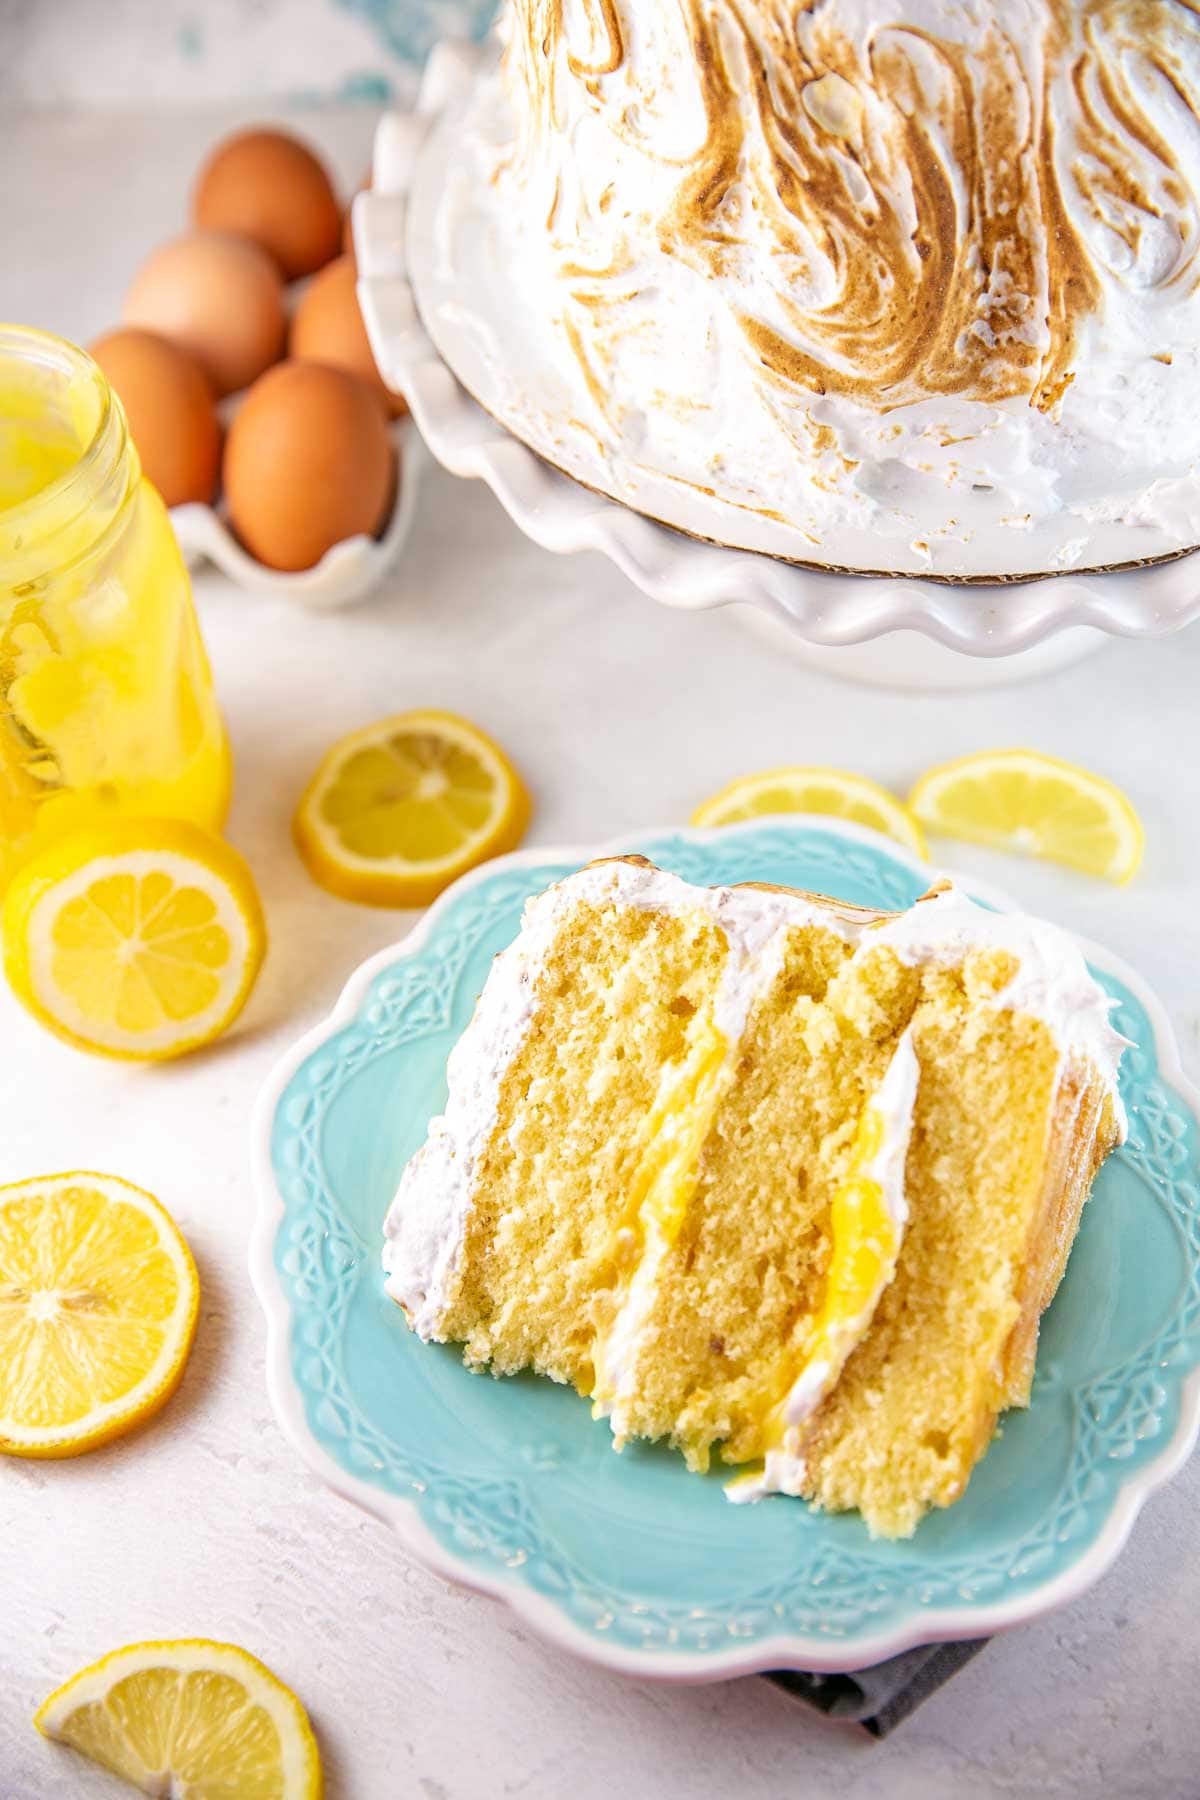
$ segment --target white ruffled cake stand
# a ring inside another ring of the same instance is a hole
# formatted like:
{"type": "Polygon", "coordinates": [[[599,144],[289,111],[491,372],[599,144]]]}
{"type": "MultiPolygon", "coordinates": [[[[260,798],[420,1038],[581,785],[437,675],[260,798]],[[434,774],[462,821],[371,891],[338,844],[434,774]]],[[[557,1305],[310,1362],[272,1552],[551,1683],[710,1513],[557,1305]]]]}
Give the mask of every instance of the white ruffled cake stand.
{"type": "Polygon", "coordinates": [[[1069,665],[1114,637],[1159,637],[1182,629],[1200,616],[1200,556],[1115,572],[1059,574],[1025,582],[953,585],[917,576],[869,576],[828,572],[687,537],[585,487],[540,458],[470,397],[422,324],[416,289],[436,247],[409,235],[412,217],[429,218],[429,205],[412,206],[440,176],[436,124],[473,83],[484,52],[472,44],[445,41],[431,55],[414,113],[385,115],[377,132],[372,187],[354,200],[354,229],[361,305],[377,362],[388,385],[404,393],[427,447],[450,472],[486,481],[516,524],[534,541],[553,552],[592,550],[606,554],[643,593],[663,604],[688,611],[737,604],[757,627],[803,660],[852,680],[911,689],[967,689],[1023,680],[1069,665]]]}

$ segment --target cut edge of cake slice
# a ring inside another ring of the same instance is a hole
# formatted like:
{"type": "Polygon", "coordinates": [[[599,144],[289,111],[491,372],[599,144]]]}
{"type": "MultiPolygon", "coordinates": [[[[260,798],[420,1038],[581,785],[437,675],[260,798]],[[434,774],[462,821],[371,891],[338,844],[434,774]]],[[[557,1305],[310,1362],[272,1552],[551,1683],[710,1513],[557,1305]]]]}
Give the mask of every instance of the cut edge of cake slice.
{"type": "MultiPolygon", "coordinates": [[[[746,1463],[761,1455],[770,1411],[785,1395],[799,1363],[818,1352],[822,1324],[847,1347],[866,1329],[871,1305],[894,1261],[891,1218],[862,1203],[867,1189],[851,1184],[856,1165],[875,1153],[863,1140],[877,1094],[897,1056],[917,990],[916,977],[897,967],[872,996],[863,991],[853,938],[808,896],[803,909],[783,918],[772,955],[764,965],[725,1084],[707,1118],[692,1121],[698,1154],[665,1234],[649,1220],[651,1255],[639,1262],[631,1300],[618,1313],[616,1343],[607,1347],[617,1377],[604,1396],[616,1439],[668,1437],[695,1470],[707,1469],[714,1448],[726,1462],[746,1463]],[[835,1287],[836,1225],[840,1226],[843,1250],[835,1287]],[[863,1291],[850,1293],[850,1270],[863,1291]]],[[[890,1104],[897,1083],[885,1087],[890,1104]]]]}
{"type": "Polygon", "coordinates": [[[728,1499],[741,1504],[774,1493],[800,1495],[806,1475],[803,1447],[805,1427],[837,1383],[849,1357],[868,1331],[881,1297],[894,1279],[909,1211],[905,1176],[920,1072],[910,1023],[900,1036],[885,1073],[861,1112],[849,1166],[833,1194],[830,1223],[832,1250],[821,1309],[812,1334],[782,1396],[769,1396],[762,1428],[762,1466],[727,1483],[728,1499]]]}
{"type": "Polygon", "coordinates": [[[991,1441],[1000,1411],[1028,1403],[1040,1319],[1060,1280],[1094,1174],[1127,1129],[1116,1081],[1123,1041],[1109,1023],[1110,1000],[1091,974],[1075,941],[1052,926],[1011,914],[982,913],[953,890],[943,889],[879,932],[879,940],[922,966],[924,994],[913,1019],[922,1070],[906,1177],[912,1213],[893,1284],[839,1380],[793,1443],[789,1486],[828,1510],[858,1509],[875,1536],[909,1536],[926,1511],[954,1503],[991,1441]]]}
{"type": "Polygon", "coordinates": [[[1020,915],[990,913],[942,883],[903,914],[888,914],[765,884],[699,889],[632,856],[590,865],[529,902],[519,938],[496,959],[472,1021],[450,1058],[448,1107],[407,1169],[386,1224],[388,1287],[420,1337],[464,1341],[468,1361],[504,1374],[526,1366],[576,1385],[611,1422],[618,1448],[627,1435],[670,1436],[702,1468],[715,1427],[702,1382],[675,1415],[638,1415],[653,1337],[669,1326],[663,1296],[679,1292],[679,1238],[705,1225],[698,1199],[730,1114],[750,1022],[782,970],[789,935],[813,929],[837,942],[848,972],[916,970],[921,994],[892,1007],[872,1044],[871,996],[851,992],[839,1024],[861,1029],[877,1075],[836,1117],[827,1169],[837,1177],[797,1259],[831,1300],[866,1243],[872,1275],[858,1284],[859,1305],[841,1315],[806,1296],[772,1380],[716,1415],[727,1460],[762,1463],[732,1486],[731,1499],[798,1491],[831,1508],[859,1505],[873,1531],[903,1536],[927,1508],[956,1498],[990,1439],[998,1410],[1027,1399],[1040,1314],[1055,1292],[1094,1171],[1125,1128],[1115,1075],[1123,1042],[1108,1023],[1109,1003],[1067,934],[1020,915]],[[1026,1168],[1010,1254],[997,1263],[988,1368],[964,1366],[953,1433],[953,1467],[945,1478],[897,1471],[897,1495],[862,1494],[837,1466],[837,1406],[895,1324],[896,1307],[925,1304],[904,1261],[910,1141],[919,1190],[929,1094],[921,1098],[921,1043],[983,1044],[1004,1062],[987,1018],[1029,1019],[1044,1089],[1025,1136],[1038,1150],[1036,1197],[1026,1168]],[[889,1231],[863,1230],[861,1176],[885,1192],[889,1231]],[[556,1200],[555,1156],[562,1146],[574,1193],[584,1216],[556,1200]],[[938,1004],[954,1013],[957,1038],[932,1030],[938,1004]],[[559,1103],[583,1078],[583,1108],[559,1103]],[[874,1110],[890,1120],[877,1144],[870,1125],[874,1110]],[[608,934],[628,940],[612,969],[608,934]],[[581,1007],[588,1030],[570,1037],[581,1007]]]}
{"type": "MultiPolygon", "coordinates": [[[[562,1369],[533,1354],[528,1364],[594,1392],[598,1412],[608,1412],[617,1385],[604,1346],[621,1338],[619,1314],[639,1301],[630,1291],[642,1250],[673,1209],[684,1212],[708,1121],[730,1077],[748,1014],[779,959],[783,926],[813,921],[851,943],[854,931],[887,915],[765,885],[735,889],[696,887],[633,856],[596,861],[527,902],[519,937],[495,959],[473,1016],[448,1061],[448,1103],[406,1169],[385,1225],[387,1289],[422,1339],[462,1338],[471,1361],[490,1362],[503,1373],[522,1362],[497,1356],[490,1333],[454,1314],[465,1266],[477,1229],[483,1188],[501,1189],[512,1172],[511,1148],[538,1169],[580,1128],[580,1111],[595,1110],[604,1083],[638,1092],[630,1077],[645,1022],[621,1007],[625,987],[636,986],[638,954],[647,965],[642,1002],[658,980],[666,1013],[675,1022],[671,1055],[659,1065],[639,1107],[628,1104],[591,1147],[621,1188],[572,1254],[586,1258],[602,1289],[590,1309],[591,1354],[562,1369]],[[558,1141],[529,1149],[530,1115],[548,1107],[551,1088],[583,1079],[584,1105],[559,1123],[558,1141]],[[590,1030],[609,1033],[607,1045],[571,1042],[578,1011],[586,1003],[590,1030]],[[617,967],[604,969],[604,928],[613,939],[625,934],[617,967]],[[651,922],[656,942],[635,946],[626,941],[638,919],[651,922]],[[583,994],[593,971],[607,990],[583,994]],[[562,1039],[558,1058],[543,1056],[557,1032],[562,1039]]],[[[512,1219],[532,1205],[528,1184],[509,1196],[512,1219]]],[[[498,1217],[492,1246],[507,1227],[498,1217]]]]}

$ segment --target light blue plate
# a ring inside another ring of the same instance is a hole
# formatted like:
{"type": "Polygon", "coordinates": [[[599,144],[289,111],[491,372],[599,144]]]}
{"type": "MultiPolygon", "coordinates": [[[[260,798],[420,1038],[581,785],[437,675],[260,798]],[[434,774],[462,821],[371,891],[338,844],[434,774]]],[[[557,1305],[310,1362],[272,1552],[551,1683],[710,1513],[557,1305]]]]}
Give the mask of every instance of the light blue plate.
{"type": "MultiPolygon", "coordinates": [[[[359,971],[332,1020],[296,1047],[260,1103],[257,1150],[263,1203],[251,1262],[270,1325],[270,1387],[279,1418],[306,1458],[333,1485],[392,1522],[412,1548],[439,1571],[506,1598],[547,1635],[613,1668],[677,1678],[712,1678],[769,1667],[855,1668],[925,1640],[984,1634],[1032,1617],[1084,1590],[1115,1558],[1143,1499],[1185,1460],[1200,1423],[1200,1128],[1162,1012],[1131,974],[1088,946],[1095,972],[1120,1003],[1114,1022],[1133,1042],[1121,1070],[1132,1135],[1101,1171],[1059,1294],[1045,1319],[1031,1407],[1011,1414],[960,1504],[927,1518],[909,1543],[872,1542],[857,1516],[821,1516],[783,1497],[736,1509],[724,1498],[721,1476],[697,1478],[669,1450],[637,1446],[614,1455],[608,1430],[573,1393],[532,1377],[498,1382],[466,1372],[455,1349],[419,1344],[382,1288],[382,1222],[402,1170],[444,1100],[446,1056],[469,1019],[493,955],[516,935],[523,901],[588,858],[537,852],[500,860],[451,890],[407,941],[359,971]]],[[[803,818],[625,842],[696,883],[770,880],[885,908],[905,907],[924,889],[928,872],[872,834],[803,818]]]]}

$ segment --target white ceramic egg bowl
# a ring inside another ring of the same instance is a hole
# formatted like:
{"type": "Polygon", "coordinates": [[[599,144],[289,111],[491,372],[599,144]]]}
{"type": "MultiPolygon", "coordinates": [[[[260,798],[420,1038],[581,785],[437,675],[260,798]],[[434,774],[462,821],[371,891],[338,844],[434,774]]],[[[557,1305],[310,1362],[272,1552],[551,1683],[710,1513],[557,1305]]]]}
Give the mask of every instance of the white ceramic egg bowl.
{"type": "Polygon", "coordinates": [[[189,569],[206,559],[244,589],[281,596],[311,610],[335,610],[361,600],[376,587],[398,557],[408,537],[415,517],[417,488],[424,454],[419,434],[409,418],[394,423],[391,433],[398,457],[398,491],[390,519],[378,538],[361,533],[332,546],[315,566],[299,572],[281,572],[268,567],[251,556],[237,540],[221,508],[195,502],[171,508],[171,522],[189,569]]]}

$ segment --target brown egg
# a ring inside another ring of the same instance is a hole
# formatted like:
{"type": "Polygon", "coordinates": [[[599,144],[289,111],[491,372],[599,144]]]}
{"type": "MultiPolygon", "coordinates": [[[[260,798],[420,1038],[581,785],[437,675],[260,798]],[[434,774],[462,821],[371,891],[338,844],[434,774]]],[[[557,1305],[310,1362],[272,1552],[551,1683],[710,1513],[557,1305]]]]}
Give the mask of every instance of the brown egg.
{"type": "Polygon", "coordinates": [[[220,460],[221,438],[211,384],[199,364],[174,342],[140,329],[124,328],[111,331],[92,343],[90,352],[119,396],[144,472],[169,508],[190,501],[211,502],[215,493],[220,460]]]}
{"type": "Polygon", "coordinates": [[[220,396],[248,385],[282,355],[286,330],[282,285],[276,267],[266,253],[250,242],[227,234],[200,232],[183,235],[160,248],[142,265],[128,291],[123,310],[124,322],[165,336],[192,354],[205,370],[220,396]]]}
{"type": "Polygon", "coordinates": [[[343,217],[330,179],[322,163],[304,143],[286,132],[261,128],[238,133],[219,144],[201,170],[193,196],[192,217],[197,226],[246,236],[270,254],[287,280],[314,272],[339,253],[343,217]]]}
{"type": "Polygon", "coordinates": [[[246,396],[229,429],[223,465],[225,495],[234,529],[249,552],[267,566],[292,572],[312,567],[334,544],[359,533],[376,534],[389,514],[395,488],[395,459],[383,409],[367,383],[342,370],[314,363],[285,362],[265,375],[246,396]]]}
{"type": "Polygon", "coordinates": [[[290,325],[289,352],[294,359],[344,368],[360,376],[377,390],[393,418],[407,411],[403,398],[387,389],[377,369],[357,299],[354,258],[345,255],[330,264],[315,277],[302,298],[290,325]]]}

